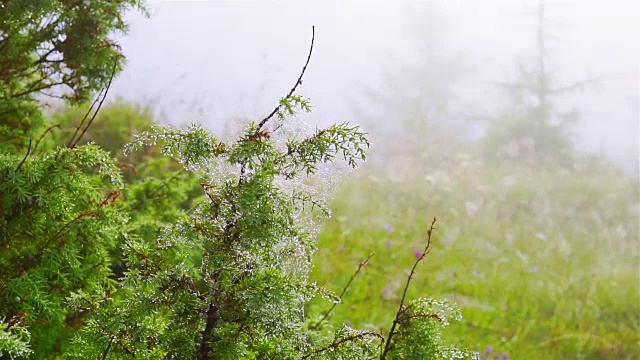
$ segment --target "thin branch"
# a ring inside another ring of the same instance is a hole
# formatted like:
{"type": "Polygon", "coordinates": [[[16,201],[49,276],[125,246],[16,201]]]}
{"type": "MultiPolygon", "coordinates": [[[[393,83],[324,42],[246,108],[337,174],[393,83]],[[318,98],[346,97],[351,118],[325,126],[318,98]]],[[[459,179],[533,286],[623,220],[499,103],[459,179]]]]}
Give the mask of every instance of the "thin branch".
{"type": "Polygon", "coordinates": [[[34,153],[38,147],[39,144],[46,134],[53,131],[53,129],[57,128],[59,129],[61,128],[60,124],[56,124],[47,128],[42,134],[37,141],[34,147],[34,151],[33,149],[34,153]]]}
{"type": "Polygon", "coordinates": [[[404,288],[402,297],[394,320],[388,335],[386,341],[383,352],[379,360],[385,360],[388,353],[390,349],[391,340],[395,333],[395,329],[400,322],[402,315],[404,312],[404,304],[406,296],[410,283],[413,278],[415,274],[415,270],[417,266],[426,256],[429,252],[432,241],[432,234],[435,227],[436,220],[435,216],[427,232],[427,243],[421,255],[415,262],[411,270],[404,288]]]}
{"type": "Polygon", "coordinates": [[[355,278],[360,272],[363,267],[367,265],[367,264],[373,256],[375,254],[371,253],[364,261],[359,263],[357,268],[355,272],[353,273],[345,287],[343,289],[341,293],[338,297],[340,301],[334,302],[331,307],[318,322],[311,327],[311,329],[316,329],[324,320],[328,318],[331,313],[338,304],[342,302],[343,297],[348,289],[355,278]]]}
{"type": "Polygon", "coordinates": [[[56,95],[42,91],[38,91],[38,93],[44,96],[61,100],[66,100],[66,96],[56,95]]]}
{"type": "MultiPolygon", "coordinates": [[[[286,100],[291,97],[295,92],[297,88],[302,82],[306,69],[310,61],[313,50],[314,43],[315,37],[315,26],[312,26],[312,37],[310,47],[306,61],[299,76],[297,80],[289,92],[285,97],[286,100]]],[[[256,133],[258,133],[267,122],[282,108],[282,104],[278,104],[270,114],[260,121],[257,128],[256,133]]]]}
{"type": "Polygon", "coordinates": [[[38,60],[34,61],[31,65],[32,66],[38,65],[42,63],[50,61],[46,58],[50,55],[55,51],[58,49],[54,46],[45,53],[40,56],[38,60]]]}
{"type": "Polygon", "coordinates": [[[88,118],[89,114],[92,112],[93,108],[98,102],[103,93],[104,89],[102,89],[98,94],[85,114],[82,119],[80,123],[76,128],[74,133],[68,143],[67,147],[70,147],[78,133],[88,118]]]}
{"type": "Polygon", "coordinates": [[[335,340],[330,344],[322,348],[313,351],[301,357],[300,359],[305,359],[310,357],[314,355],[322,353],[330,349],[335,349],[340,345],[347,342],[353,341],[367,337],[374,337],[384,341],[384,337],[380,334],[372,331],[361,331],[341,339],[335,340]]]}
{"type": "Polygon", "coordinates": [[[102,356],[102,360],[104,360],[106,359],[111,347],[114,340],[114,337],[111,337],[109,342],[107,346],[103,352],[102,356]]]}
{"type": "Polygon", "coordinates": [[[67,84],[64,81],[56,82],[51,83],[42,85],[43,86],[35,87],[35,86],[43,80],[39,80],[33,84],[28,87],[28,89],[22,92],[16,94],[12,94],[9,98],[14,98],[24,96],[30,94],[34,92],[37,92],[51,88],[55,86],[67,84]]]}
{"type": "MultiPolygon", "coordinates": [[[[315,26],[312,26],[312,37],[309,50],[306,61],[299,76],[294,84],[284,99],[289,99],[295,92],[298,86],[301,84],[308,65],[310,61],[313,50],[315,38],[315,26]]],[[[257,127],[255,133],[248,139],[259,139],[264,137],[263,127],[271,118],[281,110],[282,106],[283,106],[281,101],[272,111],[272,112],[260,121],[257,127]]],[[[240,160],[240,174],[239,178],[238,185],[241,185],[246,177],[246,170],[248,160],[246,158],[240,160]]]]}
{"type": "Polygon", "coordinates": [[[77,216],[73,219],[60,228],[54,235],[47,240],[34,257],[39,257],[46,249],[51,243],[62,235],[63,231],[67,229],[71,225],[77,221],[84,218],[96,217],[98,215],[97,211],[91,211],[87,212],[82,212],[77,216]]]}
{"type": "Polygon", "coordinates": [[[583,90],[590,85],[600,83],[608,79],[603,76],[579,81],[570,85],[558,88],[552,89],[550,90],[551,94],[558,94],[575,91],[576,90],[583,90]]]}
{"type": "Polygon", "coordinates": [[[135,352],[123,343],[118,340],[117,341],[115,336],[111,336],[110,341],[107,347],[103,353],[103,355],[102,360],[106,359],[106,355],[107,355],[110,349],[110,348],[114,341],[120,346],[122,350],[133,358],[135,358],[135,352]]]}
{"type": "Polygon", "coordinates": [[[249,161],[245,158],[240,161],[240,175],[238,181],[238,186],[242,185],[243,182],[246,176],[246,171],[247,161],[249,161]]]}
{"type": "Polygon", "coordinates": [[[23,165],[28,157],[31,151],[32,141],[30,138],[28,147],[27,152],[22,160],[16,168],[15,170],[16,172],[20,170],[20,169],[23,165]]]}
{"type": "Polygon", "coordinates": [[[107,85],[104,90],[104,93],[92,117],[87,124],[80,135],[78,137],[73,143],[70,143],[70,149],[76,146],[78,141],[82,138],[95,119],[101,107],[105,100],[112,83],[117,68],[118,60],[118,56],[114,60],[113,68],[107,85]]]}
{"type": "Polygon", "coordinates": [[[77,221],[84,218],[90,217],[94,217],[98,215],[97,211],[90,211],[86,212],[83,212],[60,228],[57,232],[44,243],[39,249],[36,254],[25,260],[18,268],[20,273],[22,273],[30,269],[35,263],[39,262],[44,252],[52,242],[60,237],[67,228],[77,221]]]}

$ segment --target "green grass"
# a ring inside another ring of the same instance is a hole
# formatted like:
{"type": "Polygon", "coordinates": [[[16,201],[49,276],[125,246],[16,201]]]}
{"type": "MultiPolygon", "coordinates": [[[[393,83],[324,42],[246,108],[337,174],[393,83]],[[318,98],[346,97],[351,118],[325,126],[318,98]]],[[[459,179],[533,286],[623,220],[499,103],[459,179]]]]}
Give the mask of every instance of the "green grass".
{"type": "MultiPolygon", "coordinates": [[[[460,155],[441,161],[408,162],[407,156],[391,159],[385,168],[365,166],[339,189],[333,204],[334,214],[319,237],[319,251],[313,279],[338,294],[360,262],[371,252],[376,254],[352,284],[343,301],[334,311],[331,320],[337,323],[348,321],[352,327],[387,331],[395,314],[408,271],[415,260],[414,249],[423,247],[428,226],[434,216],[438,218],[434,247],[425,261],[420,266],[407,298],[429,297],[444,298],[456,302],[465,319],[446,328],[445,336],[455,344],[481,352],[487,345],[513,359],[640,359],[639,240],[639,182],[603,165],[586,165],[572,171],[557,169],[488,165],[460,155]]],[[[321,313],[329,306],[319,300],[310,306],[310,311],[321,313]]]]}

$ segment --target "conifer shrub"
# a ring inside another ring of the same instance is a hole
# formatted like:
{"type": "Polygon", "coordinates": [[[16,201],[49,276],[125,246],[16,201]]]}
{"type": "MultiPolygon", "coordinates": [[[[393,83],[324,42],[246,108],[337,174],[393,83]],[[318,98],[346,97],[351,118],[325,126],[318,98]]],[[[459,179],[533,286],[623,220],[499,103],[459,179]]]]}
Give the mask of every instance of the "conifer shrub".
{"type": "Polygon", "coordinates": [[[63,148],[40,157],[19,157],[9,154],[0,154],[0,317],[13,326],[6,327],[4,332],[15,333],[15,326],[27,326],[31,334],[33,349],[36,353],[52,353],[59,349],[67,333],[79,325],[64,301],[75,291],[104,292],[115,287],[115,281],[109,278],[109,251],[115,248],[117,239],[125,236],[121,225],[127,221],[127,216],[115,203],[120,195],[121,179],[119,170],[106,152],[95,145],[85,145],[73,149],[63,148]]]}
{"type": "MultiPolygon", "coordinates": [[[[307,99],[295,94],[311,56],[311,49],[307,61],[294,86],[271,113],[259,122],[249,124],[235,142],[222,142],[197,125],[183,129],[156,127],[136,137],[126,150],[133,151],[153,144],[200,178],[202,190],[207,197],[179,221],[165,228],[160,236],[152,241],[138,238],[126,241],[124,247],[127,271],[121,280],[117,292],[110,296],[86,293],[73,295],[71,303],[79,310],[91,312],[85,326],[74,339],[72,355],[77,358],[97,358],[289,359],[412,359],[459,358],[471,356],[468,352],[448,348],[440,342],[440,328],[460,315],[444,302],[425,300],[405,304],[403,298],[389,334],[357,330],[344,326],[334,329],[325,321],[304,312],[305,304],[315,296],[332,296],[308,280],[315,250],[314,221],[320,215],[328,216],[329,212],[324,200],[314,195],[313,188],[304,187],[305,179],[321,166],[339,157],[353,167],[365,159],[369,144],[365,134],[357,127],[342,123],[304,135],[287,132],[288,124],[297,111],[309,112],[312,108],[307,99]]],[[[429,252],[433,224],[428,233],[428,244],[408,278],[407,288],[418,263],[429,252]]]]}
{"type": "Polygon", "coordinates": [[[114,32],[127,32],[127,23],[123,20],[125,11],[132,9],[145,10],[141,0],[98,0],[86,1],[64,0],[5,0],[0,5],[0,117],[0,151],[17,151],[27,148],[30,139],[39,137],[46,120],[39,99],[61,98],[72,104],[84,103],[105,86],[124,65],[124,59],[120,47],[112,36],[114,32]]]}
{"type": "MultiPolygon", "coordinates": [[[[234,141],[221,141],[196,124],[185,129],[157,126],[146,127],[127,147],[127,153],[155,150],[181,168],[168,175],[151,166],[153,176],[123,181],[117,150],[110,152],[93,143],[89,130],[123,61],[118,45],[109,37],[113,30],[126,31],[121,14],[130,7],[142,8],[141,2],[132,0],[87,2],[39,0],[26,2],[11,1],[0,4],[0,117],[0,313],[0,358],[157,359],[408,359],[462,358],[473,355],[447,346],[440,338],[440,329],[460,314],[446,303],[431,299],[410,301],[404,298],[418,264],[429,252],[434,227],[429,228],[426,245],[408,277],[401,301],[388,333],[357,330],[346,325],[333,327],[327,319],[339,299],[308,279],[316,249],[315,232],[322,219],[330,215],[325,199],[319,196],[309,177],[338,158],[353,168],[366,159],[367,136],[359,127],[341,123],[304,135],[289,129],[298,112],[311,112],[310,101],[296,93],[311,58],[314,38],[302,72],[289,92],[262,121],[250,123],[234,141]],[[47,137],[59,124],[47,128],[41,103],[35,97],[66,85],[63,98],[72,104],[84,103],[93,92],[103,89],[63,145],[47,137]],[[306,306],[313,297],[324,297],[335,303],[323,314],[306,314],[306,306]],[[189,194],[193,180],[198,178],[200,201],[189,194]]],[[[100,139],[108,148],[114,139],[100,139]]]]}

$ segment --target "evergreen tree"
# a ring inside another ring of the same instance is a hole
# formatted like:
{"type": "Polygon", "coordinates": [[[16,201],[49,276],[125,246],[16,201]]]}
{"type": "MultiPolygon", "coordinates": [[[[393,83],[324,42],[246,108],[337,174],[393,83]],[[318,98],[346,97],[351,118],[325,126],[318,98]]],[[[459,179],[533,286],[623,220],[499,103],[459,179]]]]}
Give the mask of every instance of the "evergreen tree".
{"type": "Polygon", "coordinates": [[[531,64],[518,64],[516,81],[500,84],[505,91],[508,104],[500,110],[497,116],[491,118],[482,144],[485,154],[490,159],[531,163],[558,164],[565,166],[570,164],[575,155],[572,140],[572,130],[578,120],[578,115],[575,110],[563,111],[558,104],[561,97],[584,87],[591,81],[582,81],[566,86],[559,86],[555,72],[549,64],[550,47],[548,43],[549,33],[549,12],[546,0],[538,0],[535,9],[537,27],[535,33],[535,52],[531,64]]]}
{"type": "Polygon", "coordinates": [[[469,71],[469,67],[460,51],[451,47],[447,38],[452,28],[444,13],[442,5],[435,2],[410,3],[405,10],[406,25],[403,30],[403,39],[409,43],[410,47],[403,56],[396,56],[390,59],[389,67],[382,72],[380,85],[363,91],[365,103],[356,109],[359,119],[378,136],[377,140],[385,144],[394,143],[394,150],[405,145],[414,153],[427,150],[425,144],[439,141],[439,137],[451,133],[456,133],[442,142],[449,142],[454,138],[461,138],[463,130],[456,126],[455,122],[460,116],[453,107],[456,100],[455,88],[469,71]]]}
{"type": "Polygon", "coordinates": [[[76,104],[85,102],[97,91],[104,88],[116,72],[122,68],[124,60],[118,45],[112,38],[113,31],[126,32],[127,26],[123,19],[124,12],[132,8],[144,10],[141,0],[95,0],[91,1],[73,0],[3,0],[0,4],[0,120],[0,150],[24,150],[31,139],[38,136],[45,121],[37,98],[46,97],[62,98],[76,104]]]}
{"type": "MultiPolygon", "coordinates": [[[[166,177],[131,180],[126,188],[119,165],[106,150],[91,142],[90,129],[105,98],[112,79],[123,63],[118,47],[109,37],[112,30],[126,30],[121,13],[131,7],[142,8],[139,1],[33,1],[2,1],[0,16],[0,113],[2,117],[0,161],[0,357],[142,359],[341,359],[456,358],[470,354],[449,350],[439,339],[439,328],[458,315],[444,303],[429,300],[401,303],[388,335],[342,327],[335,329],[303,310],[313,296],[333,297],[308,279],[315,249],[315,230],[318,220],[329,215],[328,207],[309,184],[309,176],[339,156],[352,167],[366,158],[367,136],[357,127],[342,123],[304,135],[288,130],[296,111],[310,112],[309,100],[296,94],[312,54],[313,42],[299,79],[275,109],[261,121],[250,124],[236,141],[219,141],[198,125],[183,129],[153,126],[136,135],[128,150],[133,152],[154,147],[184,168],[166,177]],[[59,96],[50,92],[65,85],[61,96],[72,104],[84,103],[93,92],[103,89],[62,147],[54,145],[66,131],[44,139],[54,126],[33,137],[46,124],[38,96],[59,96]],[[192,179],[200,179],[200,200],[185,213],[192,179]]],[[[418,263],[428,253],[433,226],[429,230],[427,245],[408,278],[405,293],[418,263]]],[[[101,140],[117,156],[121,155],[110,138],[101,140]]]]}
{"type": "MultiPolygon", "coordinates": [[[[49,149],[42,140],[53,128],[43,129],[46,123],[42,104],[38,101],[43,97],[60,97],[72,104],[84,102],[96,91],[106,87],[124,62],[118,46],[111,37],[114,31],[126,31],[126,24],[122,19],[123,11],[132,8],[143,9],[139,0],[105,1],[11,0],[0,2],[0,329],[0,357],[12,357],[29,353],[25,346],[29,342],[35,358],[52,357],[61,351],[70,331],[81,325],[78,316],[67,307],[64,300],[74,291],[110,291],[114,283],[110,268],[109,253],[125,235],[121,225],[128,219],[117,203],[123,185],[119,170],[109,154],[95,145],[78,146],[75,137],[68,140],[67,148],[49,149]]],[[[88,118],[76,129],[79,133],[85,131],[93,120],[88,118]]]]}
{"type": "MultiPolygon", "coordinates": [[[[201,187],[207,198],[192,210],[187,217],[166,228],[157,239],[130,238],[124,245],[127,270],[117,291],[109,295],[84,293],[75,294],[72,301],[79,310],[91,313],[86,325],[74,340],[72,356],[78,358],[126,359],[130,358],[255,359],[365,359],[379,356],[383,359],[421,358],[426,359],[468,357],[470,353],[449,349],[440,342],[439,331],[457,312],[440,301],[424,300],[404,305],[404,297],[387,339],[377,332],[355,330],[345,326],[335,329],[304,312],[305,305],[313,296],[325,296],[326,292],[308,280],[315,250],[314,224],[319,215],[328,216],[327,206],[305,183],[320,166],[339,156],[353,167],[366,158],[365,150],[370,144],[358,127],[340,123],[304,136],[288,130],[296,111],[308,112],[312,109],[307,99],[295,94],[311,56],[311,49],[307,62],[291,90],[271,113],[259,122],[250,124],[235,142],[222,142],[197,125],[182,129],[156,127],[137,137],[128,148],[131,152],[149,145],[158,146],[164,154],[172,157],[201,179],[201,187]]],[[[428,252],[431,241],[432,226],[424,255],[428,252]]]]}
{"type": "Polygon", "coordinates": [[[0,305],[0,319],[29,327],[34,351],[39,354],[55,353],[59,349],[67,331],[78,325],[74,313],[68,310],[64,300],[74,291],[109,291],[115,284],[109,277],[109,253],[116,245],[116,239],[124,237],[121,225],[128,219],[115,203],[119,196],[122,183],[119,170],[107,152],[94,145],[85,145],[73,149],[63,148],[39,157],[22,158],[8,154],[0,154],[0,305]]]}

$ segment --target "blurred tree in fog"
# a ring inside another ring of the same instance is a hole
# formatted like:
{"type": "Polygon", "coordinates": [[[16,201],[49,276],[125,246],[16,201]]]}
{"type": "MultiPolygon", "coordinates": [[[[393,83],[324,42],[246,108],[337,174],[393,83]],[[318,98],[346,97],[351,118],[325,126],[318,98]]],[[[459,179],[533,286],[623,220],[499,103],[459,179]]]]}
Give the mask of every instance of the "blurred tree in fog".
{"type": "Polygon", "coordinates": [[[517,77],[514,81],[500,84],[505,92],[506,105],[494,116],[490,119],[483,143],[484,152],[488,158],[508,161],[550,163],[569,165],[572,159],[573,147],[571,130],[578,120],[577,110],[562,111],[558,102],[561,96],[584,87],[588,82],[580,82],[567,86],[558,85],[558,74],[552,70],[547,57],[551,52],[548,42],[549,34],[548,4],[543,0],[538,0],[536,8],[536,20],[537,24],[535,53],[531,62],[518,64],[517,77]]]}
{"type": "Polygon", "coordinates": [[[449,26],[438,3],[434,2],[422,2],[408,5],[406,12],[407,25],[406,32],[406,39],[411,49],[409,58],[392,58],[391,70],[382,71],[380,86],[364,90],[367,104],[356,110],[363,123],[367,123],[369,128],[386,143],[395,139],[402,139],[402,143],[411,145],[415,151],[423,146],[426,141],[437,141],[439,137],[435,134],[455,130],[459,138],[461,129],[455,129],[453,122],[458,116],[458,108],[454,106],[456,98],[455,89],[470,71],[460,51],[449,48],[447,40],[449,26]],[[378,106],[370,106],[371,102],[378,106]]]}

